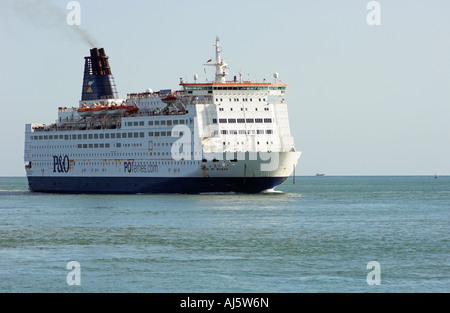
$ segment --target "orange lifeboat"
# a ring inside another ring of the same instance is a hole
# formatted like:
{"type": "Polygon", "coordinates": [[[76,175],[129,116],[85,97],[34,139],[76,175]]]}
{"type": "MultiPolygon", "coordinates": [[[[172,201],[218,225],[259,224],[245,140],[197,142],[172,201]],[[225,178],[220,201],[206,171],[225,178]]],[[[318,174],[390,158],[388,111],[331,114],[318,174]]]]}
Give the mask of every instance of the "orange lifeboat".
{"type": "Polygon", "coordinates": [[[121,115],[125,113],[126,111],[126,107],[124,106],[113,105],[109,107],[108,106],[108,111],[107,113],[111,115],[121,115]]]}
{"type": "Polygon", "coordinates": [[[133,106],[126,106],[126,113],[133,114],[138,112],[140,110],[137,107],[133,106]]]}
{"type": "Polygon", "coordinates": [[[175,95],[171,94],[168,95],[161,99],[161,101],[167,104],[173,103],[173,102],[177,101],[177,97],[175,95]]]}
{"type": "Polygon", "coordinates": [[[98,116],[102,115],[106,115],[108,111],[108,107],[106,106],[99,105],[96,107],[92,108],[93,114],[98,116]]]}
{"type": "Polygon", "coordinates": [[[80,116],[85,117],[85,116],[89,116],[93,114],[92,108],[88,107],[84,104],[83,103],[83,107],[82,107],[77,110],[80,116]]]}

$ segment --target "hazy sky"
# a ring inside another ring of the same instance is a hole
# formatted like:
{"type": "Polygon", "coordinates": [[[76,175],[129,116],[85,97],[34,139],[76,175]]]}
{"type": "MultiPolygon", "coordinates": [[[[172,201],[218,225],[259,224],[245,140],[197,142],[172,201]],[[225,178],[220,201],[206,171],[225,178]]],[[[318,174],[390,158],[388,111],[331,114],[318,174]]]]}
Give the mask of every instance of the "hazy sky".
{"type": "Polygon", "coordinates": [[[312,175],[318,172],[333,175],[450,175],[450,0],[380,0],[380,25],[368,25],[367,15],[374,11],[366,7],[370,0],[352,0],[268,1],[262,0],[184,1],[120,1],[80,0],[81,29],[66,24],[67,1],[0,0],[0,93],[3,99],[0,116],[0,176],[25,176],[23,157],[25,123],[53,123],[57,118],[57,107],[77,106],[81,93],[84,59],[89,53],[88,39],[105,48],[121,98],[130,92],[140,92],[146,89],[177,89],[180,77],[192,82],[194,73],[205,79],[203,63],[214,56],[214,39],[219,35],[223,49],[223,57],[230,66],[230,77],[241,71],[245,79],[271,80],[274,72],[279,72],[279,79],[290,84],[286,93],[291,127],[297,150],[303,151],[296,175],[312,175]]]}

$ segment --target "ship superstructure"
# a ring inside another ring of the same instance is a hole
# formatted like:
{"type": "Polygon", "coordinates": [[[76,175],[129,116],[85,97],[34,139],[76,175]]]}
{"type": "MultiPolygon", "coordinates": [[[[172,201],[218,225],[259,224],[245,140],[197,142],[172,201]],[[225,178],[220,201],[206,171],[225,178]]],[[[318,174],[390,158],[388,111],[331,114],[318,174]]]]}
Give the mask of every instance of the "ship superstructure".
{"type": "Polygon", "coordinates": [[[284,99],[287,84],[278,81],[274,74],[275,81],[260,83],[242,80],[241,75],[227,82],[227,65],[221,57],[220,41],[216,38],[216,60],[206,63],[215,67],[214,81],[199,83],[197,75],[190,84],[181,79],[178,90],[170,89],[129,94],[123,99],[119,98],[106,54],[103,49],[91,49],[90,57],[86,57],[81,100],[77,108],[58,108],[58,121],[50,125],[27,124],[25,135],[25,164],[30,190],[46,192],[89,193],[174,193],[237,192],[253,193],[271,189],[280,184],[295,170],[300,154],[295,148],[293,138],[290,134],[287,105],[284,99]]]}

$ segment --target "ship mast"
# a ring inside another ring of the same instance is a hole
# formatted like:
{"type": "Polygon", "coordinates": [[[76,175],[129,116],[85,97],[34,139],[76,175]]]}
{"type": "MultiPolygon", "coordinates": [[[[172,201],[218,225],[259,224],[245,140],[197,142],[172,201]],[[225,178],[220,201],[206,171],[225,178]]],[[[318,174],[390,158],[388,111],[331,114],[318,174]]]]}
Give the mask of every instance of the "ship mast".
{"type": "Polygon", "coordinates": [[[225,81],[225,77],[229,74],[226,72],[226,68],[228,64],[226,64],[224,60],[221,59],[221,53],[222,51],[220,47],[220,41],[219,37],[216,37],[216,45],[215,43],[216,50],[216,54],[215,63],[211,63],[205,64],[203,65],[214,66],[216,67],[215,79],[215,83],[224,83],[225,81]]]}

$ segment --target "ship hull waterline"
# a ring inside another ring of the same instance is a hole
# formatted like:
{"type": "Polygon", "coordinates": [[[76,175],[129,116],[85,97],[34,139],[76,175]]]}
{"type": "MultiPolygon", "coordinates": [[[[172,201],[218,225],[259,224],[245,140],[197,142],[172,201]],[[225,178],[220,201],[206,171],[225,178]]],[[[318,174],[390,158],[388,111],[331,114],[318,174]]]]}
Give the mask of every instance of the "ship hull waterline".
{"type": "Polygon", "coordinates": [[[36,192],[77,194],[89,194],[93,193],[98,194],[124,194],[153,193],[168,193],[191,194],[222,192],[251,193],[258,193],[272,189],[284,182],[288,177],[180,177],[174,178],[170,177],[28,177],[29,190],[36,192]]]}

